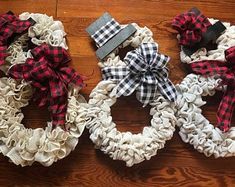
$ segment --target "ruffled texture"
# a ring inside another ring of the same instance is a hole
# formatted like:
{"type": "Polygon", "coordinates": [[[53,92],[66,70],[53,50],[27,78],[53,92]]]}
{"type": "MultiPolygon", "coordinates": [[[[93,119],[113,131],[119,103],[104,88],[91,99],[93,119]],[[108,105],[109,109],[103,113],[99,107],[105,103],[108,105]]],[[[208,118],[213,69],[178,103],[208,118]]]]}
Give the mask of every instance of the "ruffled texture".
{"type": "MultiPolygon", "coordinates": [[[[218,78],[214,77],[204,77],[200,75],[190,74],[184,78],[184,80],[178,85],[176,85],[179,95],[177,102],[178,111],[176,115],[178,121],[177,125],[180,129],[179,133],[181,137],[184,142],[189,143],[194,146],[195,149],[209,157],[210,156],[214,155],[215,158],[224,157],[235,156],[235,127],[231,127],[227,133],[223,133],[220,129],[215,127],[202,115],[202,110],[199,108],[207,103],[202,100],[202,96],[210,96],[214,95],[216,91],[222,89],[219,85],[222,80],[218,78]]],[[[204,47],[200,49],[192,55],[190,56],[185,55],[183,51],[181,51],[180,56],[182,62],[189,64],[195,61],[206,60],[214,60],[225,61],[224,51],[229,48],[235,45],[235,26],[230,26],[230,23],[223,23],[226,27],[225,32],[216,40],[217,48],[216,50],[211,50],[207,51],[204,47]]],[[[219,20],[209,19],[212,24],[213,24],[219,20]]]]}
{"type": "Polygon", "coordinates": [[[220,157],[224,157],[235,156],[235,127],[231,127],[227,133],[223,133],[219,128],[215,128],[202,114],[202,110],[199,108],[206,104],[206,102],[202,100],[202,96],[210,96],[214,95],[219,84],[221,80],[209,77],[207,78],[200,75],[190,74],[185,77],[181,84],[176,85],[179,95],[177,102],[177,106],[178,110],[176,115],[178,122],[177,127],[178,125],[180,129],[179,134],[184,142],[189,143],[194,146],[195,149],[204,154],[208,157],[213,155],[217,158],[220,157]]]}
{"type": "MultiPolygon", "coordinates": [[[[130,167],[145,160],[149,160],[151,157],[156,155],[158,150],[163,148],[167,140],[171,139],[175,130],[175,125],[176,121],[175,114],[175,105],[166,99],[158,93],[155,100],[150,103],[151,107],[150,114],[152,117],[151,126],[144,127],[142,133],[134,134],[130,132],[121,132],[117,130],[116,125],[112,120],[111,111],[111,107],[116,101],[116,89],[115,91],[116,84],[110,80],[105,81],[101,81],[93,90],[90,95],[90,97],[86,119],[86,125],[90,133],[90,138],[98,149],[109,155],[112,159],[125,161],[127,166],[130,167]]],[[[120,46],[119,48],[108,56],[105,61],[99,63],[99,67],[112,66],[125,66],[125,64],[117,54],[119,49],[130,45],[136,48],[142,43],[149,42],[153,42],[152,33],[147,27],[141,28],[136,24],[132,24],[137,28],[137,32],[120,46]]]]}
{"type": "Polygon", "coordinates": [[[26,106],[32,94],[31,87],[23,81],[22,82],[18,82],[10,78],[0,78],[0,94],[1,98],[0,113],[0,142],[1,140],[0,150],[5,156],[9,157],[10,161],[17,165],[26,166],[31,165],[35,162],[38,162],[45,166],[49,166],[55,162],[67,156],[74,149],[78,142],[78,139],[81,135],[85,127],[85,113],[86,109],[83,107],[85,100],[78,93],[79,89],[70,89],[68,103],[68,108],[66,116],[66,127],[70,130],[65,131],[59,127],[52,129],[52,124],[48,121],[48,126],[44,129],[40,128],[32,129],[25,128],[21,122],[24,116],[20,109],[22,107],[26,106]]]}
{"type": "Polygon", "coordinates": [[[19,17],[22,20],[26,20],[30,18],[32,18],[37,23],[33,25],[33,26],[29,28],[28,35],[31,39],[32,43],[36,45],[41,45],[42,43],[46,43],[51,45],[52,46],[59,46],[68,49],[65,38],[66,33],[65,33],[63,25],[61,21],[54,21],[53,17],[50,17],[45,14],[33,13],[23,12],[25,13],[20,14],[19,17]]]}
{"type": "Polygon", "coordinates": [[[208,18],[201,14],[199,15],[197,15],[193,12],[188,12],[183,14],[182,14],[175,17],[172,23],[173,28],[179,32],[179,44],[181,45],[188,46],[192,46],[196,44],[201,41],[204,32],[205,33],[206,32],[208,27],[211,25],[208,19],[208,18]]]}

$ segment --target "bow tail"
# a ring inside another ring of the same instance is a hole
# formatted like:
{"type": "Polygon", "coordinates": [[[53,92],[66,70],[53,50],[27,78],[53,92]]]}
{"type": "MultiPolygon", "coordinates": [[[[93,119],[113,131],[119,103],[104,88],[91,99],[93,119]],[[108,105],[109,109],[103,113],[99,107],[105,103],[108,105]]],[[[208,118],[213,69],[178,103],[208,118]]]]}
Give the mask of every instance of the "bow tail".
{"type": "Polygon", "coordinates": [[[164,79],[163,81],[159,81],[158,84],[158,86],[159,90],[164,97],[164,98],[169,100],[173,102],[177,99],[177,92],[175,87],[173,83],[168,79],[164,79]]]}
{"type": "Polygon", "coordinates": [[[62,97],[57,97],[50,100],[50,108],[49,108],[52,113],[51,118],[52,116],[52,124],[53,126],[57,126],[59,125],[64,126],[65,124],[65,118],[67,110],[67,97],[68,97],[66,93],[66,96],[62,97]]]}
{"type": "Polygon", "coordinates": [[[54,79],[49,82],[50,86],[50,104],[49,109],[52,114],[52,122],[54,126],[60,125],[64,125],[65,123],[65,118],[67,110],[67,101],[68,97],[67,88],[65,84],[59,79],[54,79]]]}
{"type": "Polygon", "coordinates": [[[221,130],[225,132],[228,131],[229,128],[231,123],[233,111],[235,106],[235,90],[232,88],[228,87],[221,101],[217,112],[217,116],[218,126],[221,130]]]}
{"type": "Polygon", "coordinates": [[[143,107],[144,107],[152,101],[153,101],[156,95],[157,91],[157,86],[153,84],[147,84],[146,82],[142,82],[142,83],[138,89],[136,93],[136,96],[138,100],[142,103],[143,103],[143,107]]]}

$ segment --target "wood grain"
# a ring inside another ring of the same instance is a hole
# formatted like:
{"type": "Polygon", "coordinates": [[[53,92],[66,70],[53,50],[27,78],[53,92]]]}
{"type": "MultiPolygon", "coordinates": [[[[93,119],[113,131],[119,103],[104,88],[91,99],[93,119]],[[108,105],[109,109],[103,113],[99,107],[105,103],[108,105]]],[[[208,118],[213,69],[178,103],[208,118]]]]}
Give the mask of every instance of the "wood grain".
{"type": "MultiPolygon", "coordinates": [[[[0,156],[0,186],[96,186],[100,187],[107,186],[186,186],[194,187],[205,186],[219,186],[223,187],[228,186],[235,186],[235,158],[218,159],[208,158],[194,150],[191,146],[182,142],[177,132],[174,135],[173,139],[167,142],[165,149],[159,151],[157,156],[153,157],[150,161],[146,161],[131,168],[126,168],[123,162],[119,161],[114,161],[100,151],[94,149],[92,142],[88,139],[90,138],[87,129],[82,136],[76,150],[66,158],[48,168],[35,164],[31,167],[22,168],[8,162],[6,157],[0,156]]],[[[187,69],[179,60],[179,48],[175,36],[175,32],[171,27],[171,21],[174,16],[187,10],[195,6],[202,10],[205,15],[227,21],[235,24],[235,0],[222,1],[206,0],[197,1],[191,0],[185,1],[167,0],[163,1],[159,0],[77,0],[14,0],[12,1],[0,0],[0,13],[10,10],[19,13],[26,11],[45,13],[56,17],[63,22],[67,33],[67,38],[72,58],[71,65],[81,73],[90,77],[86,82],[88,85],[82,92],[87,99],[90,92],[101,79],[100,71],[97,65],[97,59],[95,55],[95,48],[94,44],[85,32],[85,28],[105,11],[109,12],[121,23],[126,23],[135,22],[143,26],[147,26],[153,31],[155,40],[159,43],[161,52],[170,56],[171,60],[169,64],[171,80],[175,83],[179,83],[187,73],[187,69]]],[[[117,124],[117,128],[122,131],[140,132],[150,122],[149,111],[150,108],[142,108],[134,96],[124,98],[122,96],[112,108],[112,113],[114,120],[117,124]]],[[[45,126],[47,120],[49,120],[49,115],[46,109],[38,109],[33,103],[26,107],[23,111],[25,115],[24,122],[26,126],[34,128],[45,126]]],[[[214,123],[216,122],[215,114],[222,94],[216,94],[216,96],[205,98],[209,103],[203,108],[205,116],[214,123]]]]}

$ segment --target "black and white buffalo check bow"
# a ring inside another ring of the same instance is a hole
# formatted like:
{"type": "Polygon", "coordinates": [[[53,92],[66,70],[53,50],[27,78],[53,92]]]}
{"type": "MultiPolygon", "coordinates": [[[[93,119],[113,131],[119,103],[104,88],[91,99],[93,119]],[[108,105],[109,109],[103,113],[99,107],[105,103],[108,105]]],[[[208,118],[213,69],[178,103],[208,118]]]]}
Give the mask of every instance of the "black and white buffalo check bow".
{"type": "Polygon", "coordinates": [[[176,100],[177,95],[176,90],[173,84],[168,78],[168,70],[166,67],[167,62],[171,59],[168,56],[158,53],[158,45],[155,43],[143,43],[136,49],[132,51],[128,52],[124,60],[127,66],[123,66],[115,67],[114,66],[108,67],[104,67],[102,70],[102,74],[104,79],[109,79],[114,80],[119,82],[117,86],[117,96],[120,97],[121,95],[126,96],[131,95],[136,89],[136,96],[139,101],[145,106],[152,101],[153,101],[157,93],[158,89],[164,97],[172,102],[176,100]]]}

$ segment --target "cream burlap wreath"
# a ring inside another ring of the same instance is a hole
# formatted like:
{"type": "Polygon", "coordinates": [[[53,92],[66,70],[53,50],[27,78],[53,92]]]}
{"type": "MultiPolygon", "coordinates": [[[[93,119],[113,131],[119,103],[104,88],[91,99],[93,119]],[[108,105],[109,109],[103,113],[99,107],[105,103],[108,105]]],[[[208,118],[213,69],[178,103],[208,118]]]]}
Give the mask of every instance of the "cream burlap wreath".
{"type": "MultiPolygon", "coordinates": [[[[11,78],[5,78],[0,78],[0,152],[9,158],[11,162],[15,163],[17,165],[26,166],[31,165],[35,162],[38,162],[45,166],[49,166],[55,162],[67,156],[74,149],[78,142],[78,139],[81,135],[85,127],[85,122],[84,107],[82,106],[86,101],[79,93],[79,88],[69,88],[68,106],[65,125],[68,131],[66,131],[59,127],[53,129],[50,121],[45,129],[41,128],[31,129],[33,128],[26,128],[21,122],[24,116],[21,110],[22,107],[27,106],[33,91],[29,83],[23,81],[17,81],[11,78]]],[[[25,52],[22,48],[25,48],[29,39],[36,45],[40,45],[43,43],[47,43],[53,46],[60,46],[66,49],[68,48],[66,44],[64,28],[60,21],[54,21],[53,18],[44,14],[24,13],[19,16],[23,20],[27,19],[30,17],[36,21],[36,24],[30,27],[28,32],[22,36],[9,46],[8,51],[11,55],[6,58],[6,63],[1,68],[5,73],[10,66],[19,63],[24,63],[28,57],[31,57],[30,50],[25,52]]]]}
{"type": "MultiPolygon", "coordinates": [[[[174,103],[167,100],[160,94],[157,95],[155,100],[150,104],[151,106],[150,115],[152,116],[151,125],[143,129],[142,133],[134,134],[130,132],[121,132],[117,130],[116,125],[112,120],[111,111],[111,106],[116,102],[117,98],[115,92],[116,83],[110,80],[102,80],[93,90],[90,95],[89,105],[87,113],[87,123],[86,125],[90,133],[90,138],[98,149],[109,155],[112,159],[125,161],[127,166],[130,167],[145,160],[149,160],[151,157],[156,155],[158,150],[163,148],[167,140],[172,138],[175,127],[176,120],[175,116],[174,103]]],[[[110,66],[124,66],[126,65],[120,58],[118,54],[119,49],[129,45],[136,48],[142,43],[153,42],[152,33],[147,27],[141,28],[137,24],[133,24],[137,30],[135,34],[126,41],[116,50],[109,55],[106,60],[99,63],[99,67],[110,66]]]]}
{"type": "MultiPolygon", "coordinates": [[[[221,90],[219,83],[221,80],[215,77],[210,77],[206,78],[201,75],[189,74],[184,79],[180,84],[176,86],[178,90],[179,94],[177,102],[178,107],[178,111],[176,114],[178,121],[177,126],[180,128],[179,133],[183,141],[192,145],[200,152],[205,154],[208,157],[213,155],[217,158],[218,157],[227,157],[235,155],[235,127],[231,127],[228,132],[224,133],[218,128],[214,127],[202,114],[200,107],[206,104],[206,102],[202,100],[202,96],[211,96],[215,94],[216,90],[221,90]]],[[[229,48],[235,45],[235,26],[231,26],[230,23],[223,23],[226,27],[226,29],[222,35],[216,40],[217,45],[217,49],[208,51],[204,48],[199,49],[199,50],[190,56],[188,56],[181,50],[180,54],[181,62],[189,64],[195,61],[202,60],[216,60],[225,61],[224,51],[229,48]]],[[[219,20],[209,19],[212,24],[219,20]]]]}

